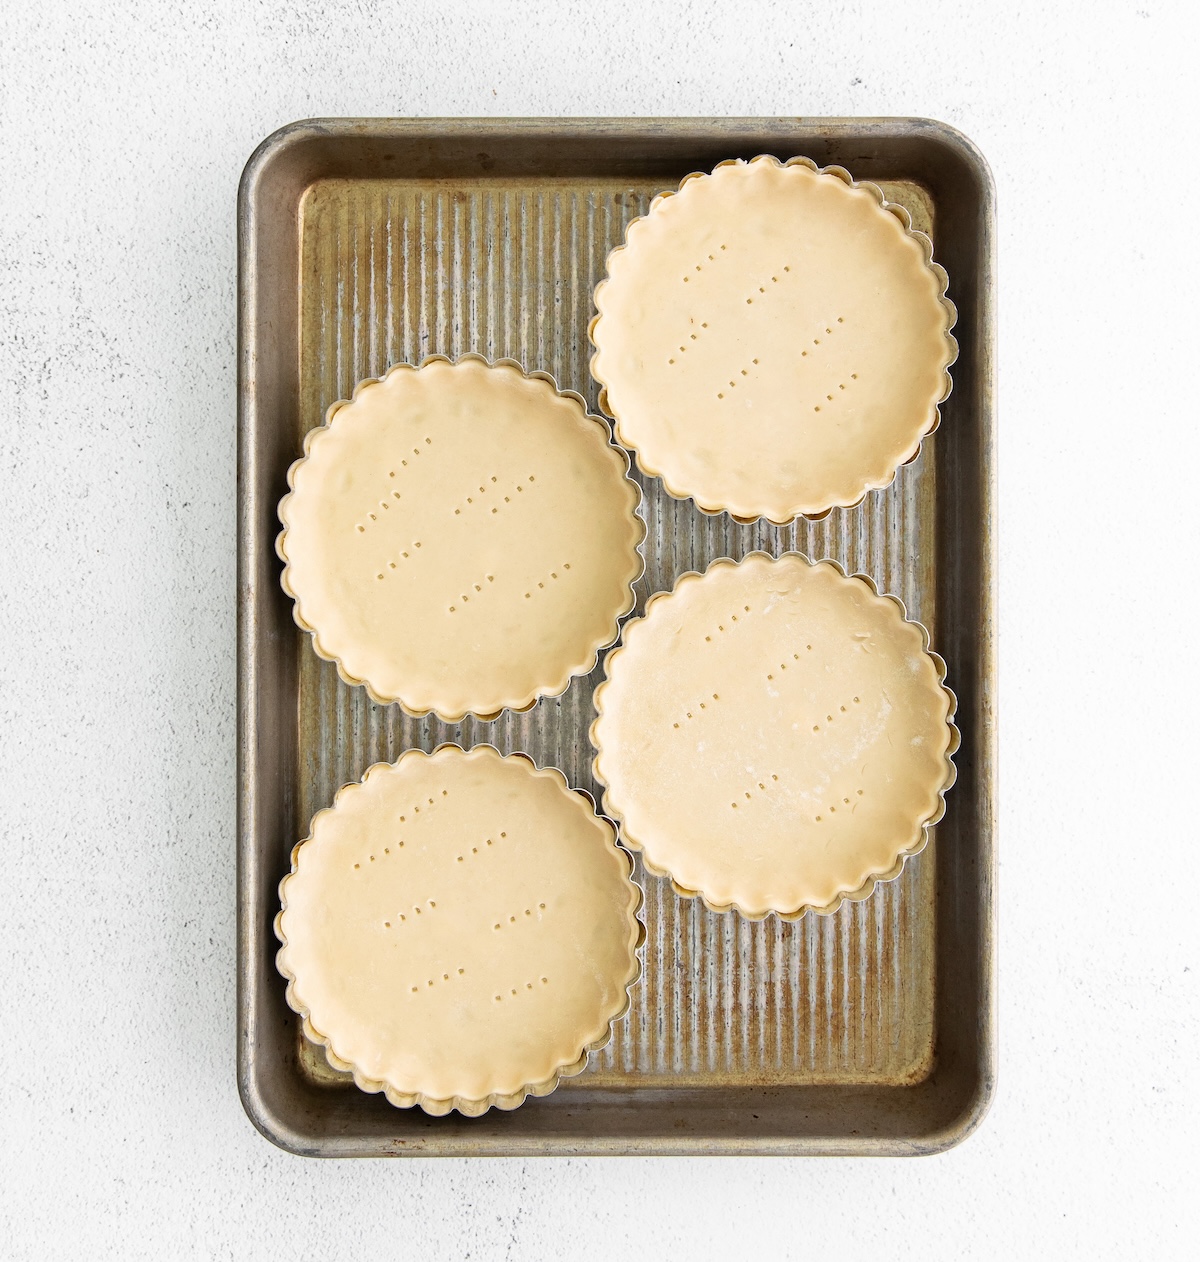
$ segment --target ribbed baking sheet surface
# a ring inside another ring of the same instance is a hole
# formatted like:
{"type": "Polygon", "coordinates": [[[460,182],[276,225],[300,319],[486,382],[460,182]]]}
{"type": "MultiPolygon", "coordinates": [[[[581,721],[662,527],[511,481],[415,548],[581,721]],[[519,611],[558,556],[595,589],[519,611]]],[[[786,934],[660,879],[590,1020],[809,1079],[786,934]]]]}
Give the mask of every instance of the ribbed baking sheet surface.
{"type": "MultiPolygon", "coordinates": [[[[598,411],[586,330],[607,253],[662,186],[594,180],[475,180],[463,185],[443,181],[321,180],[306,191],[301,207],[300,392],[295,452],[330,404],[396,362],[475,351],[550,372],[598,411]]],[[[807,916],[797,924],[713,914],[636,865],[645,895],[645,968],[629,1014],[582,1076],[563,1088],[587,1085],[906,1083],[927,1075],[933,1046],[934,840],[893,882],[830,917],[807,916]]],[[[870,575],[928,627],[937,649],[934,437],[887,491],[870,495],[862,507],[787,527],[739,524],[670,498],[656,480],[639,476],[648,532],[636,614],[649,595],[718,557],[796,549],[870,575]]],[[[449,724],[373,704],[361,688],[350,688],[305,643],[300,646],[300,821],[305,821],[374,762],[394,760],[404,749],[487,742],[561,768],[571,783],[600,797],[591,773],[591,698],[604,666],[526,714],[449,724]]],[[[908,207],[916,227],[931,232],[927,200],[916,185],[883,184],[885,196],[908,207]]],[[[313,1078],[335,1079],[318,1049],[305,1046],[300,1063],[313,1078]]]]}

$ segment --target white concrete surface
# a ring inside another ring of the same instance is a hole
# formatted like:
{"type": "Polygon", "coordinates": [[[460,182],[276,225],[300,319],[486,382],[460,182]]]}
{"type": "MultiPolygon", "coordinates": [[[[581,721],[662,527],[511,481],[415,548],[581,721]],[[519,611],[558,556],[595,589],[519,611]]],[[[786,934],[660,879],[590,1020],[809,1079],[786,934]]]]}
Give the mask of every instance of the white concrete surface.
{"type": "Polygon", "coordinates": [[[1028,4],[565,2],[556,4],[92,3],[14,4],[0,20],[0,480],[1,925],[0,1256],[15,1258],[488,1258],[741,1256],[869,1258],[1194,1257],[1200,957],[1197,929],[1196,565],[1198,176],[1192,7],[1181,0],[1028,4]],[[939,117],[965,130],[990,158],[1000,191],[1001,234],[1003,810],[1001,1094],[984,1128],[961,1149],[924,1161],[667,1160],[313,1163],[276,1152],[244,1119],[234,1084],[234,800],[235,190],[242,164],[261,137],[296,117],[393,114],[909,114],[939,117]]]}

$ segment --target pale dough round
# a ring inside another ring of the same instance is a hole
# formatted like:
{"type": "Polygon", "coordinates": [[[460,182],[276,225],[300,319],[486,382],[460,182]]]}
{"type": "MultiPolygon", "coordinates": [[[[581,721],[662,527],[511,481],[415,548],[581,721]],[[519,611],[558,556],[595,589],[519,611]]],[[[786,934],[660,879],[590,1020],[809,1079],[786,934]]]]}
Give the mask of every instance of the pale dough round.
{"type": "Polygon", "coordinates": [[[608,1040],[611,1023],[628,1007],[627,989],[637,977],[640,893],[631,879],[629,857],[616,846],[613,827],[554,770],[538,770],[523,756],[503,757],[492,747],[445,747],[430,755],[410,750],[395,764],[378,764],[313,819],[311,835],[294,850],[292,872],[281,884],[279,969],[289,979],[288,998],[338,1067],[352,1068],[361,1087],[385,1092],[398,1105],[419,1104],[429,1112],[480,1112],[491,1106],[514,1107],[530,1092],[543,1095],[563,1075],[582,1069],[586,1052],[608,1040]]]}
{"type": "Polygon", "coordinates": [[[336,662],[348,682],[365,684],[374,699],[454,721],[469,712],[486,716],[562,691],[572,676],[589,670],[633,603],[632,584],[641,572],[639,493],[603,422],[587,415],[579,396],[560,394],[547,379],[525,376],[516,364],[468,358],[397,367],[381,380],[365,383],[306,439],[306,456],[291,468],[278,547],[298,624],[312,632],[317,653],[336,662]]]}
{"type": "Polygon", "coordinates": [[[605,387],[604,406],[615,417],[618,439],[678,497],[691,496],[705,510],[781,522],[856,503],[870,489],[886,486],[938,421],[938,404],[950,391],[947,369],[957,354],[944,270],[930,263],[929,242],[886,209],[878,189],[796,162],[759,159],[726,163],[654,202],[647,216],[630,224],[625,245],[608,257],[608,278],[597,287],[592,374],[605,387]]]}
{"type": "Polygon", "coordinates": [[[736,908],[751,917],[831,909],[846,895],[865,895],[873,878],[897,872],[899,860],[924,844],[923,826],[941,813],[941,795],[953,780],[953,697],[943,685],[944,665],[927,650],[924,629],[904,619],[900,605],[828,562],[814,564],[795,553],[776,559],[755,553],[739,564],[719,560],[704,575],[686,574],[671,593],[651,600],[644,618],[626,625],[622,645],[607,657],[607,680],[598,688],[592,736],[606,811],[619,821],[626,842],[643,850],[647,865],[717,909],[736,908]]]}

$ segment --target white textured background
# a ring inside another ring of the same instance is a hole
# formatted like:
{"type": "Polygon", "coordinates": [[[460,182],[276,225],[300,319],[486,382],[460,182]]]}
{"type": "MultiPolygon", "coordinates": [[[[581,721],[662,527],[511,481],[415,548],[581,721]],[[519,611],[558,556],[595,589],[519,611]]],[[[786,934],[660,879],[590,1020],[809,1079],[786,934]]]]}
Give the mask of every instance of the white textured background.
{"type": "Polygon", "coordinates": [[[749,1256],[868,1258],[1195,1257],[1200,1018],[1196,578],[1198,194],[1193,5],[1163,0],[1079,3],[738,3],[380,4],[16,2],[0,17],[0,580],[0,925],[0,1037],[0,1257],[483,1258],[749,1256]],[[999,188],[1001,260],[1001,1089],[990,1119],[960,1150],[920,1161],[670,1159],[317,1163],[283,1155],[255,1133],[239,1106],[234,1079],[235,189],[245,158],[277,126],[305,115],[878,114],[935,116],[962,128],[989,156],[999,188]]]}

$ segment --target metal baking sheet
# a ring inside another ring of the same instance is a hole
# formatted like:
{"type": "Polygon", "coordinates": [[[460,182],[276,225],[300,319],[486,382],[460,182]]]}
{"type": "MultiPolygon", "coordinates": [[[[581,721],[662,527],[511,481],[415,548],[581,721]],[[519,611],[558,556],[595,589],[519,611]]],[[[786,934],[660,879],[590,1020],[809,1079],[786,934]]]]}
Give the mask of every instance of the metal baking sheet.
{"type": "Polygon", "coordinates": [[[285,1149],[309,1155],[662,1154],[678,1153],[919,1154],[958,1143],[983,1118],[995,1083],[994,862],[996,773],[993,490],[994,192],[983,158],[958,132],[928,120],[784,119],[726,120],[331,120],[297,123],[270,136],[247,163],[239,195],[239,543],[238,1082],[246,1111],[262,1133],[285,1149]],[[596,795],[587,731],[602,667],[528,713],[452,724],[408,717],[345,685],[293,624],[273,546],[287,469],[329,404],[397,361],[475,351],[546,370],[597,408],[586,330],[607,253],[654,195],[723,160],[765,153],[842,165],[908,208],[949,273],[960,352],[940,429],[891,487],[858,507],[782,528],[704,516],[643,476],[647,567],[637,602],[717,557],[796,549],[869,574],[929,628],[959,701],[959,776],[929,847],[868,900],[794,923],[713,914],[637,867],[646,895],[645,973],[628,1016],[581,1076],[511,1113],[431,1118],[358,1091],[304,1040],[274,965],[277,885],[311,816],[374,762],[447,741],[525,751],[596,795]]]}

